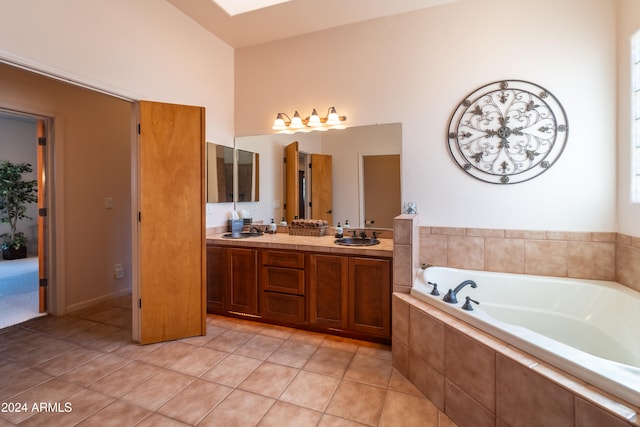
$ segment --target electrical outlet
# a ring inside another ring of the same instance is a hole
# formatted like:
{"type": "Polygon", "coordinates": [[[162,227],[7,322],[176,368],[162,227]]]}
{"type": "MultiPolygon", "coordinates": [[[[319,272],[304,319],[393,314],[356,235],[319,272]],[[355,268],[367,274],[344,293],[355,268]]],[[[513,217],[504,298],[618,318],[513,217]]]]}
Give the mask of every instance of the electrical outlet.
{"type": "Polygon", "coordinates": [[[114,269],[114,278],[117,279],[123,279],[125,276],[125,270],[123,264],[117,263],[119,264],[115,264],[114,269]]]}
{"type": "Polygon", "coordinates": [[[113,209],[114,205],[113,202],[113,198],[111,197],[106,197],[104,200],[105,205],[105,209],[113,209]]]}

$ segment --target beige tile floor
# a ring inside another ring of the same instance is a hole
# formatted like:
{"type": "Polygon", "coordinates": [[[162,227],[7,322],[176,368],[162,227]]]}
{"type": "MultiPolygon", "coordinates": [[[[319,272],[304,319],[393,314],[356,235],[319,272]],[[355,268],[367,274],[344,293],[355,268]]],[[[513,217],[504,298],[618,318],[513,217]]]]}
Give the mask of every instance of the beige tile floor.
{"type": "Polygon", "coordinates": [[[13,425],[28,426],[180,426],[187,425],[210,426],[455,426],[453,422],[392,367],[390,347],[247,321],[211,315],[207,316],[207,335],[165,343],[141,346],[131,342],[131,298],[126,296],[62,317],[43,317],[0,330],[0,427],[13,425]]]}

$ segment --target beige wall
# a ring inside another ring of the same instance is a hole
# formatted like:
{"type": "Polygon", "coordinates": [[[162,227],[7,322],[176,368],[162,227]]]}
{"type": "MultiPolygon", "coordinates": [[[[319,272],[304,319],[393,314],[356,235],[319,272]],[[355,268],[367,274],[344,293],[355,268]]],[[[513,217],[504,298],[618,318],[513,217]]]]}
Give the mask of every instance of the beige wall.
{"type": "MultiPolygon", "coordinates": [[[[0,60],[52,74],[134,100],[145,100],[202,106],[206,107],[206,136],[209,141],[232,147],[234,132],[234,114],[233,110],[234,50],[167,2],[154,0],[111,0],[107,1],[57,0],[53,2],[0,0],[0,60]]],[[[58,145],[57,162],[64,185],[57,194],[58,208],[66,229],[58,241],[64,241],[64,264],[60,266],[66,291],[60,309],[77,307],[131,285],[128,281],[113,281],[113,264],[122,261],[129,275],[132,247],[129,197],[131,184],[130,167],[129,104],[124,102],[121,107],[99,104],[90,109],[65,94],[56,93],[41,97],[29,83],[17,82],[0,91],[0,107],[9,104],[16,109],[57,116],[58,145]],[[127,128],[104,126],[106,115],[126,118],[127,128]],[[114,197],[115,209],[108,211],[103,208],[106,196],[114,197]]],[[[221,224],[231,204],[208,205],[207,224],[221,224]]],[[[10,81],[2,79],[3,86],[10,81]]]]}
{"type": "MultiPolygon", "coordinates": [[[[122,100],[62,83],[5,65],[0,64],[0,106],[53,118],[55,131],[54,148],[55,155],[49,159],[53,168],[48,178],[53,179],[55,207],[50,221],[57,219],[64,227],[64,235],[57,234],[56,239],[60,250],[54,254],[60,262],[61,283],[55,285],[64,287],[64,307],[69,308],[107,296],[131,289],[131,173],[130,125],[131,103],[122,100]],[[117,280],[113,278],[114,263],[123,263],[127,274],[125,279],[117,280]],[[114,209],[104,209],[104,197],[113,197],[114,209]]],[[[52,232],[56,235],[55,222],[51,222],[52,232]]]]}
{"type": "MultiPolygon", "coordinates": [[[[45,1],[37,0],[0,0],[0,61],[8,61],[60,76],[136,100],[146,100],[200,106],[206,109],[206,141],[233,147],[234,127],[234,50],[212,34],[205,30],[168,2],[160,0],[114,0],[102,1],[68,0],[45,1]]],[[[207,225],[222,224],[226,213],[233,204],[209,204],[207,212],[207,225]]]]}
{"type": "Polygon", "coordinates": [[[348,118],[351,126],[400,122],[403,130],[402,192],[404,201],[416,201],[421,223],[437,226],[609,232],[616,231],[616,2],[609,0],[540,0],[534,4],[521,0],[463,1],[236,50],[235,97],[236,135],[268,134],[276,112],[298,110],[303,114],[333,105],[348,118]],[[529,182],[505,186],[488,184],[469,177],[454,164],[447,149],[446,131],[451,113],[466,94],[483,85],[502,79],[522,79],[540,84],[557,96],[567,112],[570,130],[568,145],[557,163],[547,172],[529,182]]]}

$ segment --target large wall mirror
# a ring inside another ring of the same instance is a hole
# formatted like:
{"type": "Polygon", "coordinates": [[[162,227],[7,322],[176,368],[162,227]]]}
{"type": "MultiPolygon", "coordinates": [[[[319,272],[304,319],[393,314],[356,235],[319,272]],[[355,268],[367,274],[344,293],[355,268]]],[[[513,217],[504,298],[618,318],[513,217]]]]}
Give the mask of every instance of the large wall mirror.
{"type": "Polygon", "coordinates": [[[254,202],[259,201],[259,178],[260,174],[259,161],[259,153],[257,153],[245,150],[237,149],[236,154],[237,197],[234,200],[238,202],[254,202]]]}
{"type": "Polygon", "coordinates": [[[237,150],[231,147],[211,143],[207,143],[207,203],[244,202],[254,202],[259,201],[259,153],[244,150],[237,150]]]}
{"type": "Polygon", "coordinates": [[[212,143],[207,143],[207,203],[214,203],[233,202],[233,194],[234,182],[233,178],[234,162],[234,148],[219,145],[212,143]]]}
{"type": "Polygon", "coordinates": [[[254,220],[268,222],[273,218],[278,222],[283,218],[289,220],[296,216],[300,218],[327,219],[331,225],[343,224],[347,219],[352,227],[393,228],[393,218],[401,213],[401,193],[400,170],[402,139],[402,127],[400,123],[354,127],[323,132],[288,134],[275,134],[240,137],[235,138],[236,149],[249,151],[259,154],[260,202],[237,202],[237,208],[249,210],[254,220]],[[284,161],[288,146],[290,152],[292,146],[297,146],[291,160],[284,161]],[[292,181],[297,181],[297,186],[291,186],[292,181]],[[299,195],[297,199],[291,197],[294,193],[299,195]],[[322,166],[317,166],[317,162],[322,160],[322,166]],[[329,157],[329,167],[326,162],[329,157]]]}

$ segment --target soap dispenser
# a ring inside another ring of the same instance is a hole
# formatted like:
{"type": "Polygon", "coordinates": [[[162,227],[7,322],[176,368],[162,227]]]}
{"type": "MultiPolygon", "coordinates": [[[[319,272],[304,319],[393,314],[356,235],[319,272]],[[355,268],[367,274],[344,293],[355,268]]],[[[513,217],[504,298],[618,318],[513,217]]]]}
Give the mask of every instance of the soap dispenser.
{"type": "Polygon", "coordinates": [[[282,219],[280,223],[280,226],[287,226],[287,223],[284,217],[282,217],[282,219]]]}
{"type": "Polygon", "coordinates": [[[275,234],[277,231],[277,226],[274,221],[274,219],[271,219],[271,221],[269,225],[268,230],[270,234],[275,234]]]}
{"type": "Polygon", "coordinates": [[[339,222],[335,230],[335,237],[338,238],[342,238],[343,236],[343,229],[340,223],[341,222],[339,222]]]}
{"type": "Polygon", "coordinates": [[[349,220],[346,220],[344,226],[344,228],[350,228],[349,220]]]}

